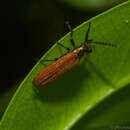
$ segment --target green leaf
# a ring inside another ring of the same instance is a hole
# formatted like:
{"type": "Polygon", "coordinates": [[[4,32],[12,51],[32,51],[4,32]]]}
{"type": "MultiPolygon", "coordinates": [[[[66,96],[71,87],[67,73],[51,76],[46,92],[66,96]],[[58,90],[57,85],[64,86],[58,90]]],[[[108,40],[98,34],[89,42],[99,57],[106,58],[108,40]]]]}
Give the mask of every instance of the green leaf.
{"type": "MultiPolygon", "coordinates": [[[[19,87],[17,91],[9,105],[1,121],[0,130],[68,130],[70,129],[75,130],[89,130],[98,129],[102,130],[118,128],[126,128],[129,123],[130,125],[130,116],[130,101],[129,103],[130,95],[129,97],[130,87],[129,83],[130,81],[130,59],[129,61],[130,53],[130,2],[126,2],[98,16],[93,18],[77,27],[74,31],[74,38],[78,47],[84,40],[86,31],[88,27],[88,23],[91,22],[92,26],[90,32],[89,37],[97,41],[111,42],[112,44],[116,44],[117,48],[105,46],[93,45],[93,53],[88,53],[83,57],[80,65],[75,68],[71,71],[66,73],[57,80],[48,85],[44,86],[43,89],[39,90],[32,84],[32,80],[36,74],[44,65],[39,61],[33,69],[28,75],[19,87]]],[[[62,52],[65,53],[64,49],[55,44],[46,54],[42,59],[53,59],[60,56],[62,52]]],[[[68,34],[59,41],[59,42],[71,48],[70,41],[70,35],[68,34]]]]}

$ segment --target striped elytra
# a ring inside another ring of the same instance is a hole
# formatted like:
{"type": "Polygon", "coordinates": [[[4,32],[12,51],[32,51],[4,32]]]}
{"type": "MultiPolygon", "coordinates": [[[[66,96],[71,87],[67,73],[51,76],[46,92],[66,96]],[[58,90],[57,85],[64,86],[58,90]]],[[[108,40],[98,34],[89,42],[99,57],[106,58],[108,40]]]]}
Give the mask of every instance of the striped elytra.
{"type": "Polygon", "coordinates": [[[55,61],[51,64],[49,65],[45,68],[39,72],[33,80],[34,85],[38,87],[41,87],[50,82],[56,79],[61,75],[72,68],[77,64],[79,63],[79,58],[77,58],[77,55],[75,53],[71,52],[63,56],[56,61],[55,61]]]}

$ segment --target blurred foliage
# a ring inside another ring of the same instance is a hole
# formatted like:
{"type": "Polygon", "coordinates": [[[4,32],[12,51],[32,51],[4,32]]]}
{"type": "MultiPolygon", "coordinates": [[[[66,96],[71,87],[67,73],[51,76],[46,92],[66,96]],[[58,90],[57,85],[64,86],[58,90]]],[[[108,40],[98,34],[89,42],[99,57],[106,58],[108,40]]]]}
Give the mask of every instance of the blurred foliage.
{"type": "Polygon", "coordinates": [[[119,4],[119,3],[127,1],[128,0],[108,0],[110,1],[106,0],[59,0],[60,3],[61,1],[61,3],[66,5],[76,10],[76,9],[80,11],[90,11],[95,12],[103,10],[111,7],[117,5],[115,4],[119,4]]]}

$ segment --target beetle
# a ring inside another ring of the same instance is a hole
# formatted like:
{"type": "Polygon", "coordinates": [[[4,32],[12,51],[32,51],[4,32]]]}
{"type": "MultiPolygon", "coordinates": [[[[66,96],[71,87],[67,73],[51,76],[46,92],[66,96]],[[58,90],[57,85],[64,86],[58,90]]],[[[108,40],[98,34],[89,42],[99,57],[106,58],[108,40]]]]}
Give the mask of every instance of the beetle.
{"type": "Polygon", "coordinates": [[[39,88],[42,87],[56,79],[64,73],[70,70],[78,64],[79,64],[80,60],[84,55],[87,52],[92,52],[92,50],[90,46],[90,43],[101,44],[110,46],[114,47],[116,46],[110,43],[100,42],[99,42],[87,39],[90,31],[91,24],[90,22],[86,33],[85,40],[80,46],[76,48],[75,46],[75,42],[73,36],[73,31],[69,23],[67,21],[67,25],[70,31],[70,41],[73,47],[73,49],[71,52],[69,48],[65,47],[60,43],[57,44],[59,45],[69,51],[69,52],[63,55],[57,59],[55,60],[50,64],[46,67],[40,70],[34,78],[33,80],[33,84],[39,88]]]}

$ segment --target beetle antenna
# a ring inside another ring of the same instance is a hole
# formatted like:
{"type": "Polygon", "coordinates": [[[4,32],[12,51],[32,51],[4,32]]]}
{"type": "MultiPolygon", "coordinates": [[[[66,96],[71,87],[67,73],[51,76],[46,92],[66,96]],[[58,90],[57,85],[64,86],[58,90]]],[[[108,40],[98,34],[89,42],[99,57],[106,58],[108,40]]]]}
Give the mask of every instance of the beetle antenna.
{"type": "Polygon", "coordinates": [[[90,42],[93,44],[94,43],[95,44],[108,46],[115,47],[117,47],[117,45],[105,42],[95,41],[90,42]]]}

